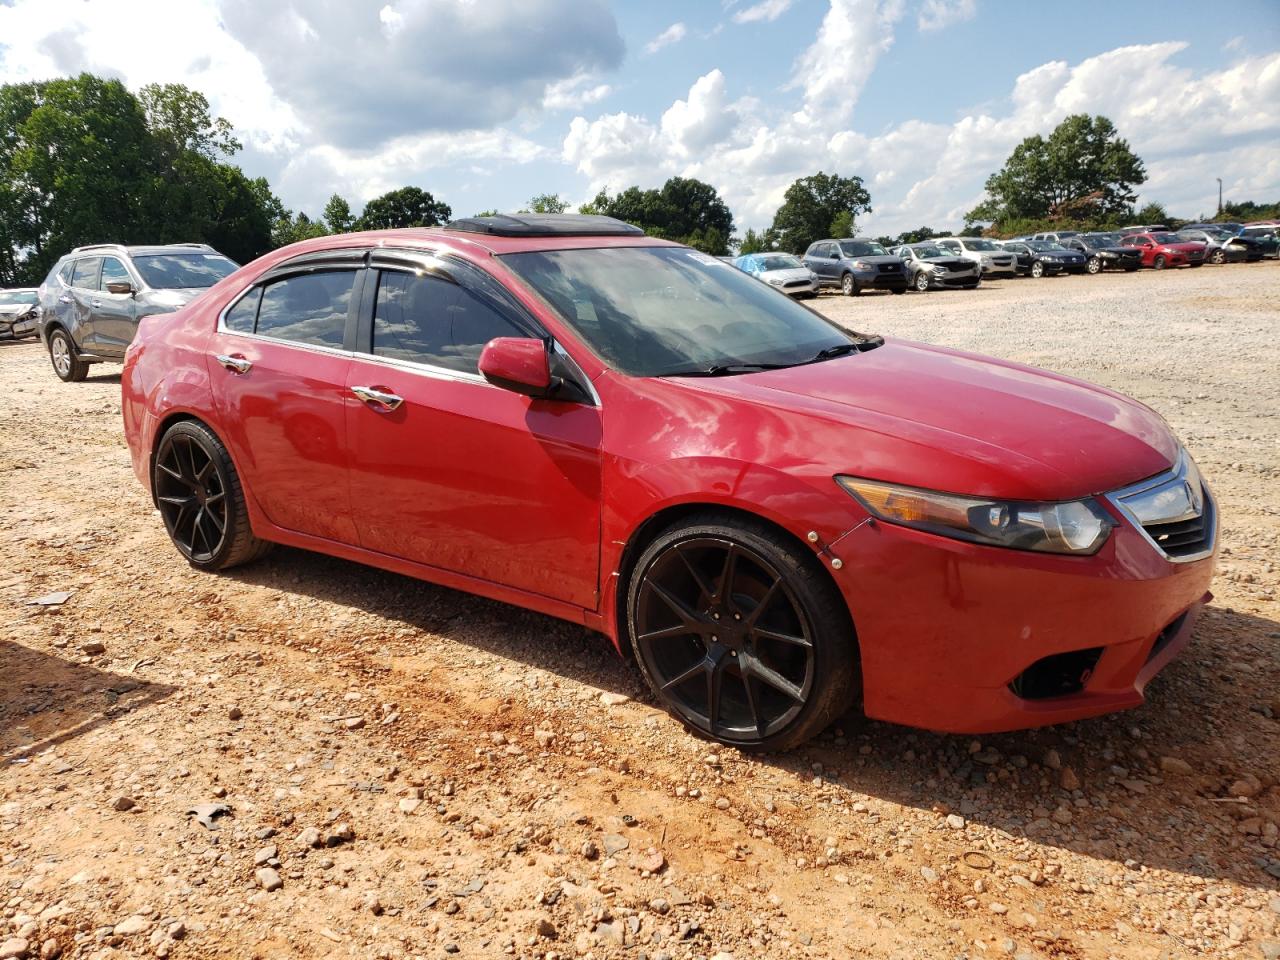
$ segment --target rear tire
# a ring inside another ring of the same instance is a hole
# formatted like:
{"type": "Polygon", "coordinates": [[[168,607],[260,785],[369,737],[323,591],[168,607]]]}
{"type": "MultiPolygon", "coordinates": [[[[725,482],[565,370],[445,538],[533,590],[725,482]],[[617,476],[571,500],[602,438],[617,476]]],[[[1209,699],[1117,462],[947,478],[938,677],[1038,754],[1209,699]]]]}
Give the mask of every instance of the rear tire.
{"type": "Polygon", "coordinates": [[[812,553],[762,522],[707,513],[691,517],[661,531],[639,556],[630,576],[626,594],[627,630],[636,659],[655,697],[690,731],[748,751],[787,750],[817,735],[853,705],[858,684],[854,631],[844,599],[812,553]]]}
{"type": "Polygon", "coordinates": [[[64,382],[83,382],[87,376],[90,364],[79,357],[70,335],[63,328],[58,327],[51,332],[48,339],[48,346],[52,365],[57,376],[64,382]]]}
{"type": "Polygon", "coordinates": [[[152,471],[152,487],[167,531],[174,545],[194,568],[209,571],[221,570],[258,559],[270,551],[274,544],[257,538],[251,531],[243,488],[229,453],[215,434],[201,422],[179,421],[167,430],[158,445],[152,471]]]}

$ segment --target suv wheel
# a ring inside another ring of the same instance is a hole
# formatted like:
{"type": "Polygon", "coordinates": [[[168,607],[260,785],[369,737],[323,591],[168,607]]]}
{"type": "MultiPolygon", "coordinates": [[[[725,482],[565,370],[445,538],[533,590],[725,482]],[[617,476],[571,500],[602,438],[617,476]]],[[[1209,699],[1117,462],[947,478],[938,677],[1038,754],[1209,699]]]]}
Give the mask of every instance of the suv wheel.
{"type": "Polygon", "coordinates": [[[54,328],[49,337],[48,344],[51,361],[56,374],[63,382],[81,382],[86,378],[90,364],[79,358],[69,334],[63,328],[54,328]]]}
{"type": "Polygon", "coordinates": [[[1095,275],[1101,272],[1103,268],[1100,258],[1096,257],[1092,257],[1087,262],[1087,272],[1095,275]]]}
{"type": "Polygon", "coordinates": [[[922,271],[916,274],[914,281],[914,288],[920,292],[927,292],[930,288],[930,279],[928,275],[922,271]]]}
{"type": "Polygon", "coordinates": [[[272,544],[255,537],[250,528],[244,493],[232,460],[221,441],[204,425],[195,421],[180,421],[166,431],[157,450],[153,470],[153,491],[167,531],[173,543],[192,566],[202,570],[215,571],[258,559],[270,550],[272,544]]]}
{"type": "Polygon", "coordinates": [[[854,296],[859,294],[860,290],[852,274],[848,272],[842,276],[841,285],[842,293],[846,296],[854,296]]]}
{"type": "Polygon", "coordinates": [[[626,589],[627,630],[638,662],[656,698],[691,731],[748,750],[784,750],[815,736],[853,705],[857,673],[852,624],[842,596],[811,553],[763,524],[709,514],[690,518],[660,533],[638,559],[626,589]]]}

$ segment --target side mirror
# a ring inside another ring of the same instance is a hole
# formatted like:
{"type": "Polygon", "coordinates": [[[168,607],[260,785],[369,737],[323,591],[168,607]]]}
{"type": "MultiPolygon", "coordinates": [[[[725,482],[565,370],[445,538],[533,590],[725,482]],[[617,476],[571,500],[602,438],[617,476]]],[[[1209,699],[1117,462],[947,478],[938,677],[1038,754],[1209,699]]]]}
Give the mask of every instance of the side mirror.
{"type": "Polygon", "coordinates": [[[552,391],[552,379],[546,344],[541,340],[533,338],[501,337],[492,340],[484,347],[479,360],[479,372],[491,383],[502,388],[535,398],[546,398],[552,391]]]}
{"type": "Polygon", "coordinates": [[[116,294],[131,294],[134,292],[131,283],[126,281],[108,282],[106,288],[109,293],[116,294]]]}

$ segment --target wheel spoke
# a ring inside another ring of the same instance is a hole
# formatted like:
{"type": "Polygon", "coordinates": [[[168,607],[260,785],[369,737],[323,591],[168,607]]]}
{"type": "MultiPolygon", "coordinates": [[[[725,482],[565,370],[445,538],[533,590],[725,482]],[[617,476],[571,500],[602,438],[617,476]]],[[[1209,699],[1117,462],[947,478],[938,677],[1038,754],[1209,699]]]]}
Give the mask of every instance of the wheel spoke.
{"type": "Polygon", "coordinates": [[[655,630],[638,635],[637,638],[640,642],[644,643],[684,636],[697,635],[700,631],[700,627],[682,623],[669,627],[655,630]]]}
{"type": "Polygon", "coordinates": [[[182,507],[188,506],[194,502],[194,497],[190,496],[169,496],[161,495],[156,498],[159,502],[182,507]]]}
{"type": "Polygon", "coordinates": [[[752,637],[757,640],[762,638],[805,648],[813,648],[810,640],[804,637],[756,626],[752,630],[752,637]]]}
{"type": "Polygon", "coordinates": [[[709,671],[711,667],[710,662],[703,657],[686,670],[671,680],[663,684],[660,688],[662,692],[666,692],[681,685],[698,676],[709,671]]]}
{"type": "Polygon", "coordinates": [[[787,696],[797,703],[801,703],[805,700],[801,689],[758,659],[753,657],[746,661],[746,669],[764,683],[787,696]]]}
{"type": "Polygon", "coordinates": [[[757,731],[757,736],[764,737],[767,724],[760,711],[757,686],[758,682],[755,677],[746,671],[741,671],[740,676],[745,692],[749,710],[757,731]]]}
{"type": "Polygon", "coordinates": [[[711,733],[714,735],[717,727],[720,709],[720,697],[723,680],[723,658],[708,664],[706,672],[707,681],[707,702],[708,720],[711,733]]]}
{"type": "Polygon", "coordinates": [[[681,547],[678,546],[674,548],[676,553],[682,561],[701,592],[702,596],[709,599],[713,594],[713,590],[708,584],[681,547]]]}
{"type": "Polygon", "coordinates": [[[205,466],[196,473],[195,478],[198,483],[204,484],[209,473],[214,470],[214,464],[211,458],[206,462],[205,466]]]}
{"type": "Polygon", "coordinates": [[[676,597],[663,586],[652,579],[647,577],[644,584],[659,597],[681,620],[685,626],[695,629],[703,622],[702,618],[682,601],[676,597]]]}
{"type": "Polygon", "coordinates": [[[212,523],[217,532],[219,541],[220,540],[225,526],[223,521],[214,511],[210,510],[206,500],[204,515],[207,520],[212,523]]]}
{"type": "Polygon", "coordinates": [[[182,476],[181,472],[175,470],[163,462],[158,462],[157,465],[159,469],[174,479],[186,483],[186,478],[182,476]]]}
{"type": "Polygon", "coordinates": [[[782,581],[779,576],[767,590],[765,594],[747,617],[745,623],[748,628],[754,628],[756,624],[776,594],[782,586],[782,581]]]}
{"type": "Polygon", "coordinates": [[[197,533],[204,544],[207,551],[209,548],[206,536],[201,522],[205,513],[205,509],[202,505],[195,514],[192,523],[191,546],[192,551],[195,552],[195,541],[197,533]]]}
{"type": "Polygon", "coordinates": [[[739,549],[736,544],[730,544],[726,552],[719,584],[719,595],[727,605],[732,606],[733,586],[736,575],[739,549]]]}

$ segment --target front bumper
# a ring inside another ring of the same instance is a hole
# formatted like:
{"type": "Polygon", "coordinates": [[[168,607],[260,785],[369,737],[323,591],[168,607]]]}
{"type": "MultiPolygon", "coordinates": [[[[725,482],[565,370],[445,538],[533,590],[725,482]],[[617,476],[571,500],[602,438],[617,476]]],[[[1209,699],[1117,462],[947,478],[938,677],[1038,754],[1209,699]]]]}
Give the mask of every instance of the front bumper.
{"type": "Polygon", "coordinates": [[[974,269],[965,271],[951,271],[942,274],[930,273],[930,286],[934,288],[974,288],[980,283],[981,277],[978,271],[974,269]]]}
{"type": "Polygon", "coordinates": [[[908,276],[906,270],[900,270],[895,272],[867,271],[854,270],[853,275],[859,289],[899,290],[904,289],[908,286],[908,276]]]}
{"type": "Polygon", "coordinates": [[[36,334],[36,318],[29,315],[21,318],[0,317],[0,339],[9,339],[36,334]]]}
{"type": "Polygon", "coordinates": [[[865,711],[869,717],[943,732],[977,733],[1029,728],[1095,716],[1142,704],[1145,684],[1187,644],[1197,612],[1208,599],[1215,555],[1187,564],[1167,560],[1139,530],[1113,510],[1120,524],[1099,553],[1091,557],[1054,556],[965,543],[882,522],[864,522],[830,547],[845,563],[835,576],[852,613],[861,653],[865,711]],[[1029,671],[1049,657],[1091,651],[1078,673],[1077,689],[1061,696],[1030,690],[1029,671]]]}
{"type": "Polygon", "coordinates": [[[817,296],[820,290],[820,283],[816,278],[808,281],[792,281],[782,285],[770,284],[776,289],[792,297],[804,297],[817,296]]]}
{"type": "Polygon", "coordinates": [[[1003,265],[992,263],[980,263],[980,269],[983,277],[996,277],[1001,276],[1016,277],[1018,273],[1017,261],[1015,260],[1007,265],[1003,265]]]}

